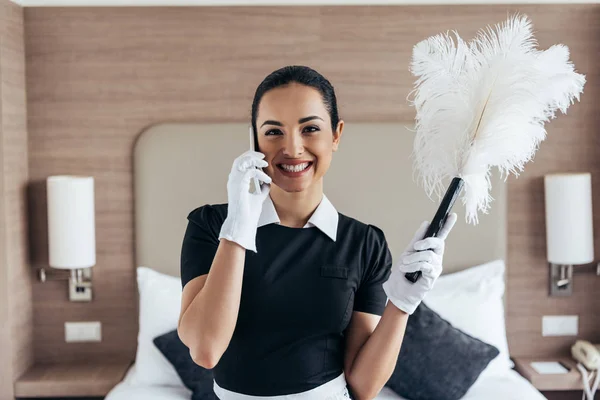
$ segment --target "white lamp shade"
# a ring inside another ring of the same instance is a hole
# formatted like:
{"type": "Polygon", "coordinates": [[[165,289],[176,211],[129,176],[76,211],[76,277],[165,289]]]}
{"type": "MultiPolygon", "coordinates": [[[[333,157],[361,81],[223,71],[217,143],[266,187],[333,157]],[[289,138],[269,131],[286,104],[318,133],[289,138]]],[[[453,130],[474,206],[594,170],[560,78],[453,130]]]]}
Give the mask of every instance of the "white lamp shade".
{"type": "Polygon", "coordinates": [[[62,269],[73,269],[90,267],[96,265],[95,232],[94,177],[62,176],[52,176],[47,178],[48,235],[49,249],[49,263],[51,267],[62,269]]]}
{"type": "Polygon", "coordinates": [[[570,265],[587,264],[594,261],[593,221],[592,204],[591,173],[575,173],[573,174],[554,174],[545,176],[545,200],[546,222],[547,256],[548,261],[553,264],[570,265]]]}

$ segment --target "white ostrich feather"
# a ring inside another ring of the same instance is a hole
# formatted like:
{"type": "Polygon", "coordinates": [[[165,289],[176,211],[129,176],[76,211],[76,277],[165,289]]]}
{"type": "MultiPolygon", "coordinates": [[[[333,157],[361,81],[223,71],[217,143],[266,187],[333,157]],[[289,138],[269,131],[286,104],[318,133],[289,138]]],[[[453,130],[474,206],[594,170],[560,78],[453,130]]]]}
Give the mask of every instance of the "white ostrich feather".
{"type": "Polygon", "coordinates": [[[449,33],[434,36],[420,42],[414,46],[410,70],[416,77],[413,105],[416,109],[416,133],[413,152],[415,170],[429,197],[443,195],[443,181],[458,176],[465,181],[462,201],[466,208],[466,220],[471,223],[478,223],[478,211],[487,213],[491,200],[490,191],[491,167],[497,167],[505,180],[510,173],[517,175],[532,158],[546,134],[544,123],[555,117],[557,108],[564,112],[579,97],[585,83],[585,76],[575,72],[566,45],[555,45],[544,51],[536,50],[537,42],[533,36],[530,22],[526,16],[515,15],[503,23],[479,32],[471,42],[464,42],[454,30],[454,40],[449,33]]]}

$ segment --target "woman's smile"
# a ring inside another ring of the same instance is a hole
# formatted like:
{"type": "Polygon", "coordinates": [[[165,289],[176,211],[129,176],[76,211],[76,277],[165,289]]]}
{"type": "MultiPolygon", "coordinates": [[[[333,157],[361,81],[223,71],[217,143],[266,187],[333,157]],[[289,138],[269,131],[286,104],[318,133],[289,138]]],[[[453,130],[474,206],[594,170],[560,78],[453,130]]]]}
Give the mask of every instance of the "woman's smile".
{"type": "Polygon", "coordinates": [[[287,161],[287,162],[276,164],[276,170],[281,174],[286,177],[293,178],[297,178],[301,177],[305,175],[312,170],[313,162],[309,161],[287,161]]]}

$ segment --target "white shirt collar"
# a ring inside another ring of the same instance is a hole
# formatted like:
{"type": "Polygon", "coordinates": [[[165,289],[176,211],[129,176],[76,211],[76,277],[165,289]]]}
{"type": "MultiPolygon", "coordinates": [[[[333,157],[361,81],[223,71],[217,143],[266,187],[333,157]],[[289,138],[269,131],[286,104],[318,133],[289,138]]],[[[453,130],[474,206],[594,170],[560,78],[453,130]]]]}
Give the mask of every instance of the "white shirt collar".
{"type": "MultiPolygon", "coordinates": [[[[322,200],[308,221],[304,228],[315,226],[328,236],[334,241],[336,241],[338,222],[339,216],[337,210],[323,193],[322,200]]],[[[273,223],[279,224],[280,220],[278,216],[271,198],[269,194],[264,201],[261,214],[259,218],[258,227],[273,223]]]]}

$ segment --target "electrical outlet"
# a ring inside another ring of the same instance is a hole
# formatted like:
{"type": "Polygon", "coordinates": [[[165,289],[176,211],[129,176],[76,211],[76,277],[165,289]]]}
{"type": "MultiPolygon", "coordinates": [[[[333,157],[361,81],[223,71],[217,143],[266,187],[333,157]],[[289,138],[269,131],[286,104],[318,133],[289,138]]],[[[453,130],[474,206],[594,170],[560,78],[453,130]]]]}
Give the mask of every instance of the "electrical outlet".
{"type": "Polygon", "coordinates": [[[554,316],[543,316],[542,325],[542,334],[544,337],[549,336],[577,336],[578,332],[578,316],[574,315],[558,315],[554,316]]]}
{"type": "Polygon", "coordinates": [[[65,342],[101,342],[101,323],[98,321],[93,321],[91,322],[65,322],[65,342]]]}

